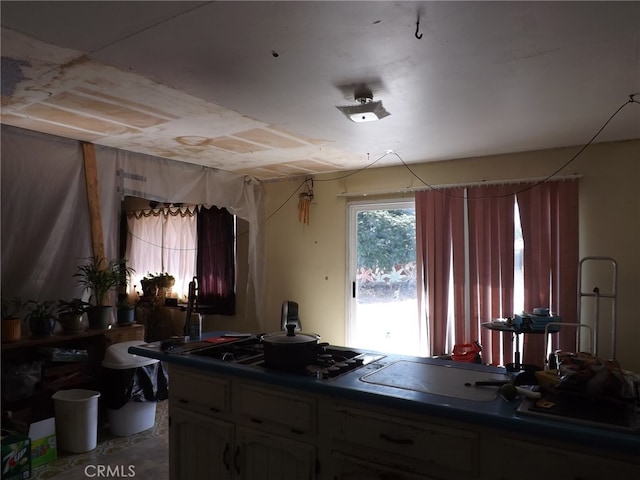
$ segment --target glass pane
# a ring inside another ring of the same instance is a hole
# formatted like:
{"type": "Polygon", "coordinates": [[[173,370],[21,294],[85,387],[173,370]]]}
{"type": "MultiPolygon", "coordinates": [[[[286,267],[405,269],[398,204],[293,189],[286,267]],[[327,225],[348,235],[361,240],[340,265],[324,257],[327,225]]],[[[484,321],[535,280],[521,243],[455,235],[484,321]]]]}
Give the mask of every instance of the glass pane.
{"type": "Polygon", "coordinates": [[[522,312],[524,309],[524,244],[521,225],[518,205],[516,200],[514,204],[515,213],[514,211],[514,312],[509,312],[508,315],[522,312]]]}
{"type": "Polygon", "coordinates": [[[356,249],[355,312],[350,324],[351,340],[353,346],[387,352],[419,354],[419,335],[416,282],[415,233],[415,208],[404,209],[369,209],[358,211],[355,218],[356,226],[356,249]]]}

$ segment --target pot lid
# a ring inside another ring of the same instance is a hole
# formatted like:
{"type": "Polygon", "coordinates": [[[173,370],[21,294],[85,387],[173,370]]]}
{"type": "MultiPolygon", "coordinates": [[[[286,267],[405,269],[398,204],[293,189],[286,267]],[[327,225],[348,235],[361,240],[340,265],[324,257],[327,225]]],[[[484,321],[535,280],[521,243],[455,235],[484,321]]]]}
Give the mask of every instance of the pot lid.
{"type": "Polygon", "coordinates": [[[261,340],[275,344],[301,344],[313,342],[316,343],[320,338],[320,336],[316,334],[310,333],[295,332],[296,324],[290,323],[286,325],[287,330],[264,335],[261,340]]]}

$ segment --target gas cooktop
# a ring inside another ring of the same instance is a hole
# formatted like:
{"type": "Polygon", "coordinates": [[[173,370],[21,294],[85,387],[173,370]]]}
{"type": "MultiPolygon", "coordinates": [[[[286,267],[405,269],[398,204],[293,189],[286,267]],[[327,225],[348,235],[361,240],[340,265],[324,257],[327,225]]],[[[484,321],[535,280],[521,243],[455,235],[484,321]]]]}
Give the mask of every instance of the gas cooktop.
{"type": "MultiPolygon", "coordinates": [[[[292,368],[278,368],[277,371],[284,371],[291,374],[308,376],[323,380],[329,380],[384,358],[383,355],[349,349],[345,347],[338,347],[325,344],[319,344],[315,361],[305,366],[292,368]]],[[[214,360],[267,369],[273,369],[266,366],[264,360],[264,346],[261,342],[259,336],[251,336],[247,338],[236,339],[219,344],[207,345],[185,351],[184,354],[210,358],[214,360]]]]}

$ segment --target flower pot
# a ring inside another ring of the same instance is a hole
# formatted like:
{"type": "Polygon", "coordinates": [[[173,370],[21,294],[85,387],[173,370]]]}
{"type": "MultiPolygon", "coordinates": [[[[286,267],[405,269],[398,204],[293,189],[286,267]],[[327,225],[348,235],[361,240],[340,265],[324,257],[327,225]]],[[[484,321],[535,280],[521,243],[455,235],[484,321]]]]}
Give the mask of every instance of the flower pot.
{"type": "Polygon", "coordinates": [[[117,309],[117,321],[118,325],[126,325],[134,323],[135,319],[135,310],[132,308],[128,309],[117,309]]]}
{"type": "Polygon", "coordinates": [[[31,332],[32,336],[42,337],[43,336],[51,336],[53,333],[55,328],[56,320],[54,317],[41,317],[33,316],[29,318],[29,325],[31,332]]]}
{"type": "Polygon", "coordinates": [[[143,280],[145,279],[141,280],[141,285],[143,293],[143,296],[148,297],[153,297],[157,295],[158,287],[155,282],[156,281],[150,280],[143,280]]]}
{"type": "Polygon", "coordinates": [[[83,314],[65,313],[60,313],[58,319],[58,320],[62,327],[64,333],[76,333],[84,329],[83,320],[83,314]]]}
{"type": "Polygon", "coordinates": [[[103,330],[108,329],[112,322],[112,306],[92,306],[87,311],[88,320],[90,329],[94,329],[103,330]]]}
{"type": "Polygon", "coordinates": [[[7,342],[19,340],[21,337],[21,320],[18,318],[8,318],[2,319],[2,323],[1,334],[2,342],[7,342]]]}

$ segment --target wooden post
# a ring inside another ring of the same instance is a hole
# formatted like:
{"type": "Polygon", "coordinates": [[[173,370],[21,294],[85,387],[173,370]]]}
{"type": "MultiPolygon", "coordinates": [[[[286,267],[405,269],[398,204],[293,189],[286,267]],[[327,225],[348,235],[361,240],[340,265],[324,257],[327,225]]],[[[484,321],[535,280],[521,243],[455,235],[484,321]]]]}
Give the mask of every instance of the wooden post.
{"type": "MultiPolygon", "coordinates": [[[[104,263],[106,259],[103,230],[101,213],[100,198],[95,150],[95,146],[90,143],[82,142],[86,187],[91,229],[93,255],[104,263]]],[[[95,299],[100,303],[103,299],[95,299]]],[[[102,265],[103,269],[107,265],[102,265]]]]}

